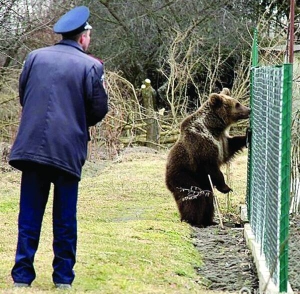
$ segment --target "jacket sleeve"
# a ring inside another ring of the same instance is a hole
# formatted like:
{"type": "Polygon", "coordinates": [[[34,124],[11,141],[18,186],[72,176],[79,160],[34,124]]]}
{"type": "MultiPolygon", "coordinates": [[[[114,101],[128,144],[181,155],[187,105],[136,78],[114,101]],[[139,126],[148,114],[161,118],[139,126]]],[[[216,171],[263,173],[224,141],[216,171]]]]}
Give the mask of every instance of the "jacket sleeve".
{"type": "Polygon", "coordinates": [[[104,118],[108,111],[108,96],[104,87],[104,72],[103,65],[98,61],[92,68],[89,73],[87,79],[88,86],[87,84],[88,91],[86,103],[86,112],[87,122],[88,126],[93,126],[99,122],[104,118]]]}

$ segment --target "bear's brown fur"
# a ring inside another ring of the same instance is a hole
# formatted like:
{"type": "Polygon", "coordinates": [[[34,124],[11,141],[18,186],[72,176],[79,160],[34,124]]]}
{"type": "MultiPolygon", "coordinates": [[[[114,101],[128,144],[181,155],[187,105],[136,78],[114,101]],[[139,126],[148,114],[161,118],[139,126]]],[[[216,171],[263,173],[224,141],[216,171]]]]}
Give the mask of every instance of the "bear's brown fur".
{"type": "Polygon", "coordinates": [[[212,191],[208,175],[210,175],[213,184],[221,193],[227,193],[231,191],[225,182],[224,177],[220,169],[221,165],[228,162],[237,153],[246,146],[246,136],[236,136],[232,137],[228,134],[230,126],[240,120],[249,118],[250,108],[241,104],[235,99],[231,97],[229,89],[224,88],[220,94],[214,93],[210,95],[208,100],[195,112],[183,120],[181,124],[181,133],[178,140],[170,150],[167,161],[166,170],[166,186],[172,193],[176,202],[181,216],[181,220],[196,226],[205,227],[213,224],[214,210],[212,191]]]}

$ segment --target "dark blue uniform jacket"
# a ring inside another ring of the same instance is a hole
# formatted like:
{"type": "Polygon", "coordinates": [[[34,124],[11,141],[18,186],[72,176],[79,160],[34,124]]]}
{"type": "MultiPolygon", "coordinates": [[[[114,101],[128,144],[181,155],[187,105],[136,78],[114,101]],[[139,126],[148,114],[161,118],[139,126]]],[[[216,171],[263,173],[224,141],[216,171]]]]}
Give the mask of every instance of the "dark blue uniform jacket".
{"type": "Polygon", "coordinates": [[[86,159],[89,136],[88,127],[94,125],[105,117],[108,110],[108,98],[103,86],[103,65],[96,59],[87,55],[75,41],[63,40],[56,45],[36,50],[30,53],[27,58],[19,81],[19,92],[22,109],[22,115],[17,136],[11,151],[9,163],[17,169],[23,170],[32,162],[53,166],[72,174],[80,179],[82,167],[86,159]]]}

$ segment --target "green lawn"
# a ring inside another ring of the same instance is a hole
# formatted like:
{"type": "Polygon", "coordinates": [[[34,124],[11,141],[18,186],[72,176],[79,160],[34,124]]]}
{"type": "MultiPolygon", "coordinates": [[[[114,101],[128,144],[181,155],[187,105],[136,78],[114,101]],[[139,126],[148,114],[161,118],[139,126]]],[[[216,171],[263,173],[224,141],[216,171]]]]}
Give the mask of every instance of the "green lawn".
{"type": "MultiPolygon", "coordinates": [[[[201,265],[201,257],[194,247],[190,238],[191,231],[188,225],[180,222],[175,202],[165,186],[164,177],[166,158],[166,154],[154,154],[136,155],[132,154],[120,158],[119,162],[105,162],[97,164],[87,163],[80,184],[80,192],[78,206],[78,241],[77,262],[75,268],[76,275],[71,292],[76,293],[103,293],[107,294],[138,293],[213,293],[202,288],[198,282],[199,278],[193,267],[201,265]]],[[[37,277],[30,289],[13,289],[10,271],[13,265],[17,233],[17,224],[20,172],[15,172],[1,174],[0,192],[0,221],[1,225],[0,236],[0,293],[46,293],[57,292],[52,283],[52,238],[51,215],[52,198],[49,199],[44,221],[39,249],[36,255],[35,262],[37,277]]]]}

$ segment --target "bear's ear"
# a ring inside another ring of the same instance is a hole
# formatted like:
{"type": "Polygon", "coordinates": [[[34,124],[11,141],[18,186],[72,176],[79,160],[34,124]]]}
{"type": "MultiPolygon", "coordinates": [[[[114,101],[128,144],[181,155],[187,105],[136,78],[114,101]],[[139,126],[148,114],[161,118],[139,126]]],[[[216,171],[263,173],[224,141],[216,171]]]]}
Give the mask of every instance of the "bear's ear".
{"type": "Polygon", "coordinates": [[[209,97],[209,102],[212,107],[217,108],[221,107],[223,104],[223,99],[221,95],[214,93],[212,93],[209,97]]]}
{"type": "Polygon", "coordinates": [[[224,94],[225,95],[230,96],[231,93],[229,89],[227,88],[223,88],[223,89],[220,94],[224,94]]]}

